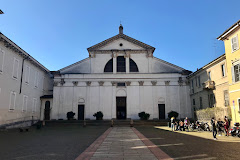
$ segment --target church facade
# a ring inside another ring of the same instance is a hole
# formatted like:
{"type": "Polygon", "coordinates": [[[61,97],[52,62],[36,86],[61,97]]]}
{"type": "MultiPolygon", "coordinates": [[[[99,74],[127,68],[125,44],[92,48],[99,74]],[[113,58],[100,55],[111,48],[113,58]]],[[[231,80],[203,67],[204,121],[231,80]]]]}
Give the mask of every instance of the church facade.
{"type": "MultiPolygon", "coordinates": [[[[76,113],[75,118],[79,120],[88,119],[94,119],[93,114],[101,110],[104,115],[103,119],[139,119],[138,113],[143,111],[150,114],[150,119],[167,119],[167,112],[174,111],[179,113],[179,118],[192,117],[192,113],[189,92],[190,91],[188,82],[186,78],[189,73],[187,70],[157,58],[153,56],[155,48],[151,46],[123,34],[123,27],[120,25],[118,34],[87,49],[89,53],[89,57],[66,67],[58,71],[54,72],[53,93],[53,99],[49,98],[53,103],[49,114],[50,119],[66,119],[67,112],[72,111],[76,113]]],[[[44,106],[42,106],[42,112],[44,112],[44,106]]]]}

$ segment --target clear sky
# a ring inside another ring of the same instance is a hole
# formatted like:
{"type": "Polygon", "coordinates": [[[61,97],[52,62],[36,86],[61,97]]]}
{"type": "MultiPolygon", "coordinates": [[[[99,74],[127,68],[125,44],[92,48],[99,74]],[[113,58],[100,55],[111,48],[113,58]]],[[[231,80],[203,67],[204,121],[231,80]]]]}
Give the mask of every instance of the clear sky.
{"type": "Polygon", "coordinates": [[[239,9],[240,1],[224,0],[170,0],[123,0],[119,1],[115,0],[48,0],[0,0],[0,8],[5,14],[0,15],[0,31],[17,44],[41,63],[50,70],[57,70],[88,57],[87,48],[113,36],[118,34],[118,28],[121,20],[124,30],[124,34],[150,45],[156,48],[154,56],[189,70],[195,71],[224,53],[224,43],[215,39],[233,24],[240,19],[239,9]]]}

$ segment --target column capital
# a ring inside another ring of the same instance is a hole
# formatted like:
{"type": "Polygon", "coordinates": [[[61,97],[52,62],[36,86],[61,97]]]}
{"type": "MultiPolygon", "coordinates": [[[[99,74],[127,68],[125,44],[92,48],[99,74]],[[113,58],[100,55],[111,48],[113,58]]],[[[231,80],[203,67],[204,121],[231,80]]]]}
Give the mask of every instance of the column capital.
{"type": "Polygon", "coordinates": [[[144,82],[145,81],[137,81],[139,82],[139,86],[143,86],[144,82]]]}
{"type": "Polygon", "coordinates": [[[151,81],[152,85],[155,86],[156,86],[157,82],[158,81],[151,81]]]}
{"type": "Polygon", "coordinates": [[[87,86],[91,86],[91,81],[87,81],[86,84],[87,86]]]}
{"type": "Polygon", "coordinates": [[[65,84],[65,82],[63,78],[62,77],[60,83],[61,85],[65,84]]]}
{"type": "Polygon", "coordinates": [[[126,84],[128,86],[130,86],[131,82],[129,81],[127,81],[126,84]]]}
{"type": "Polygon", "coordinates": [[[99,82],[99,86],[103,86],[104,82],[105,81],[99,81],[98,84],[99,82]]]}
{"type": "Polygon", "coordinates": [[[53,84],[54,86],[58,86],[59,81],[54,81],[53,84]]]}
{"type": "Polygon", "coordinates": [[[72,81],[73,85],[76,86],[78,85],[78,81],[72,81]]]}
{"type": "Polygon", "coordinates": [[[168,86],[170,83],[170,81],[165,81],[165,85],[168,86]]]}
{"type": "Polygon", "coordinates": [[[111,84],[112,82],[112,86],[116,86],[116,82],[112,81],[111,84]]]}

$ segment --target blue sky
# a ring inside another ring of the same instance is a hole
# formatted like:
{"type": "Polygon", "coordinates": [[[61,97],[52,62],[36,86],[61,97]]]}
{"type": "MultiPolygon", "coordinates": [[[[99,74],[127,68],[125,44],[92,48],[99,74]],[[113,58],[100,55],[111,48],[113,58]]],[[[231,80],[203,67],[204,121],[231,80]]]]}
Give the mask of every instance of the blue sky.
{"type": "Polygon", "coordinates": [[[10,0],[6,1],[0,0],[0,9],[6,14],[0,15],[0,31],[31,55],[50,70],[58,70],[71,64],[88,57],[87,48],[115,35],[118,34],[118,28],[121,20],[124,30],[124,34],[150,45],[156,48],[154,56],[189,70],[194,71],[216,58],[224,53],[224,43],[215,39],[233,24],[240,19],[239,11],[240,1],[210,0],[203,0],[199,1],[195,0],[125,0],[118,1],[110,0],[90,0],[86,1],[74,0],[43,0],[39,1],[29,0],[10,0]]]}

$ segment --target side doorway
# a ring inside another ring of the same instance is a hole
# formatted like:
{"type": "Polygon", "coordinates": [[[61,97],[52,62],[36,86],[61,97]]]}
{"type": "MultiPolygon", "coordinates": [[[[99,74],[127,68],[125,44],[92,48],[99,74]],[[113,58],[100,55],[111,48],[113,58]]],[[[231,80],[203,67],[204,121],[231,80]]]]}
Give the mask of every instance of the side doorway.
{"type": "Polygon", "coordinates": [[[51,110],[50,105],[50,101],[46,101],[45,103],[44,116],[44,120],[50,120],[50,112],[51,110]]]}
{"type": "Polygon", "coordinates": [[[78,120],[84,120],[84,112],[85,106],[83,105],[78,105],[78,120]]]}
{"type": "Polygon", "coordinates": [[[158,104],[159,115],[159,119],[165,119],[165,104],[158,104]]]}

